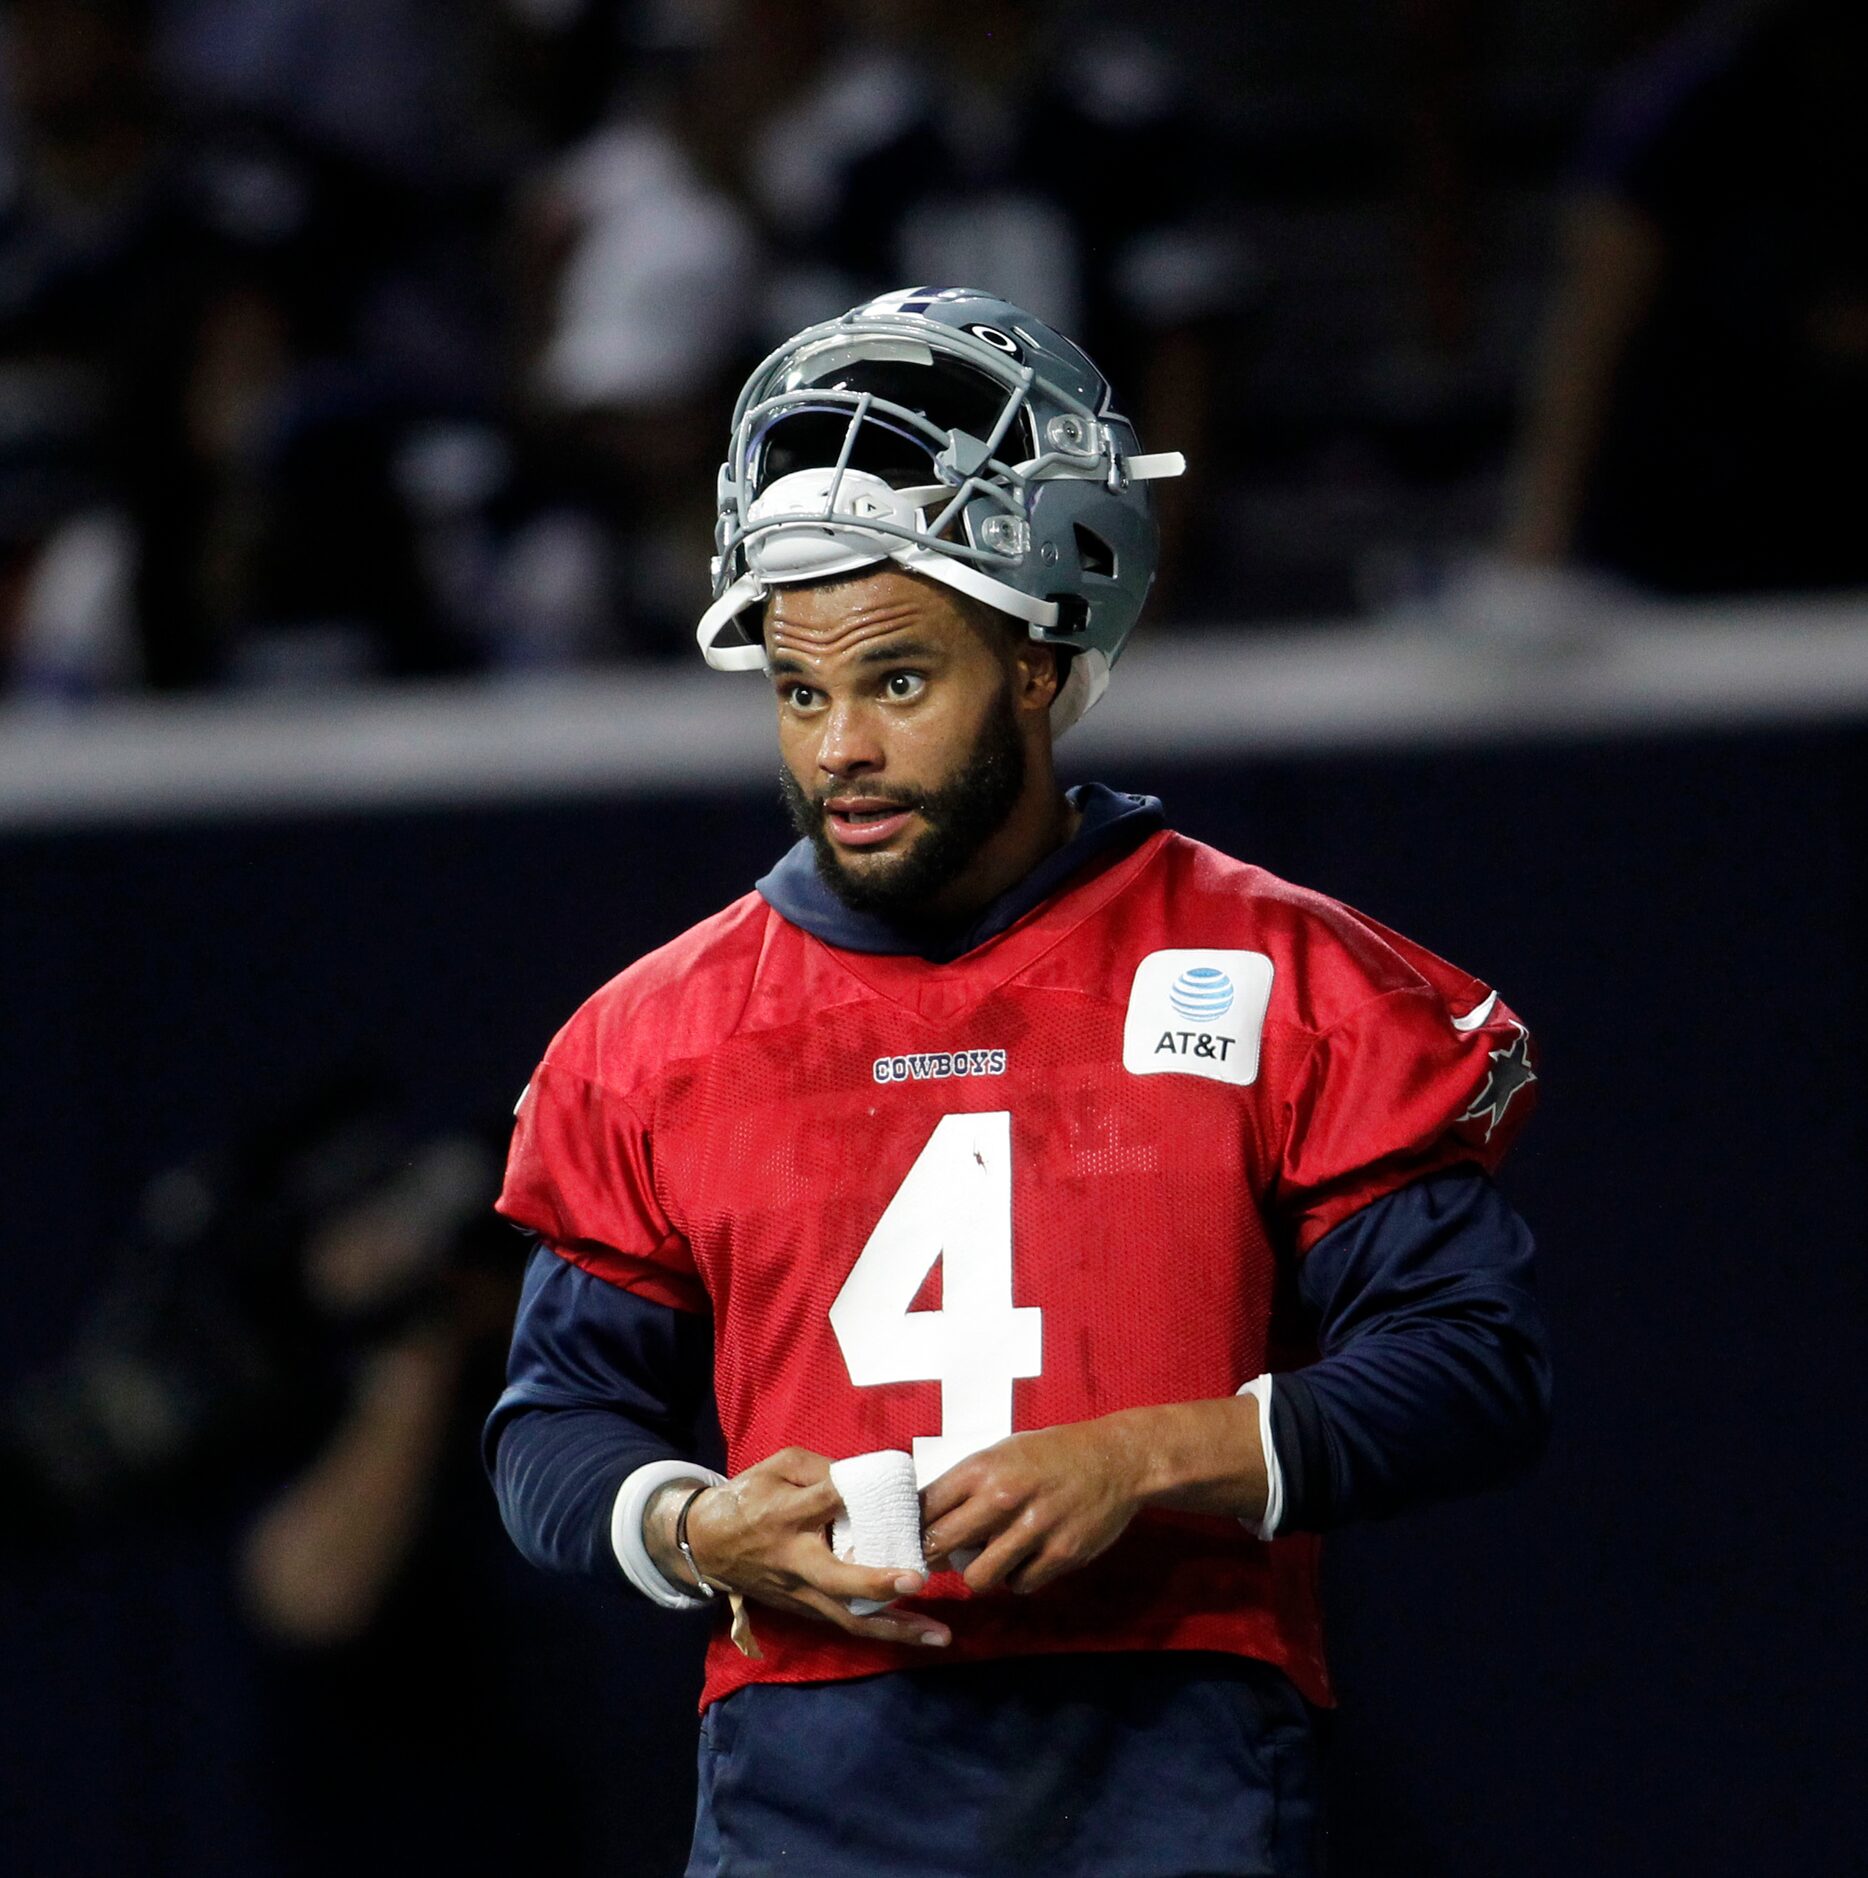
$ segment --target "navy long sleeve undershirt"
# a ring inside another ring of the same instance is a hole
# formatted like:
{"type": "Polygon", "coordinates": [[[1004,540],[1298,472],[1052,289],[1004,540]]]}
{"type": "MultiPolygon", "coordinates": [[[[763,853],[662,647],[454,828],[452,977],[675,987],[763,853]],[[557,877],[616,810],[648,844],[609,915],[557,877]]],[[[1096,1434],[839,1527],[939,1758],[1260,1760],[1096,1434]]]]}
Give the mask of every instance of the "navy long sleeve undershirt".
{"type": "Polygon", "coordinates": [[[590,1275],[541,1244],[531,1254],[518,1308],[506,1387],[484,1428],[483,1449],[506,1527],[524,1557],[547,1570],[621,1578],[609,1537],[609,1512],[623,1482],[636,1468],[657,1460],[714,1458],[719,1445],[712,1415],[712,1319],[647,1300],[590,1275]]]}
{"type": "Polygon", "coordinates": [[[1549,1431],[1550,1369],[1546,1328],[1535,1298],[1532,1234],[1489,1178],[1468,1166],[1415,1182],[1353,1214],[1314,1246],[1298,1271],[1299,1293],[1316,1320],[1319,1361],[1275,1377],[1271,1427],[1286,1494],[1279,1531],[1320,1531],[1504,1484],[1529,1469],[1543,1450],[1549,1431]]]}
{"type": "MultiPolygon", "coordinates": [[[[1272,1407],[1273,1440],[1286,1483],[1282,1531],[1321,1530],[1504,1483],[1534,1462],[1548,1434],[1550,1376],[1546,1334],[1533,1292],[1531,1234],[1490,1180],[1470,1166],[1435,1175],[1375,1201],[1317,1242],[1299,1271],[1300,1294],[1317,1319],[1318,1362],[1277,1376],[1272,1407]]],[[[703,1430],[711,1403],[711,1321],[649,1301],[596,1278],[540,1245],[531,1258],[515,1328],[508,1387],[487,1423],[483,1445],[507,1528],[524,1556],[544,1568],[621,1579],[609,1540],[609,1511],[625,1477],[651,1460],[701,1458],[714,1444],[703,1430]]]]}

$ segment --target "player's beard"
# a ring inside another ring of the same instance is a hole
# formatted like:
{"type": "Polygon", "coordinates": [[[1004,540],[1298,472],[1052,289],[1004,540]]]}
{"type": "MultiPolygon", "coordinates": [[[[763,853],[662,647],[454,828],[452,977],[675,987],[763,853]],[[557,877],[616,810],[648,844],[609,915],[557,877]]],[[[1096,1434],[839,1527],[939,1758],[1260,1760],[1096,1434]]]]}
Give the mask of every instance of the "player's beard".
{"type": "MultiPolygon", "coordinates": [[[[936,789],[909,793],[863,781],[861,794],[917,811],[926,828],[908,850],[851,866],[829,835],[825,802],[807,794],[788,770],[780,773],[781,790],[795,827],[811,841],[819,874],[847,906],[910,926],[927,923],[928,904],[959,878],[1008,820],[1025,788],[1028,762],[1008,684],[999,691],[953,780],[936,789]]],[[[839,784],[826,793],[832,797],[849,786],[839,784]]]]}

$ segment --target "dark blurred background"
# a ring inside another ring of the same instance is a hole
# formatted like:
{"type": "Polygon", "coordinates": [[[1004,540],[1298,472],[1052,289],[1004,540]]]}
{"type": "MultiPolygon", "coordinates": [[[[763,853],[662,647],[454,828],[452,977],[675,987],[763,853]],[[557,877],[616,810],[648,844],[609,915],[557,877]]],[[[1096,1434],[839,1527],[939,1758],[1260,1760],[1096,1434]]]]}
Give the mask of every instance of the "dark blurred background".
{"type": "Polygon", "coordinates": [[[1863,585],[1868,576],[1854,449],[1868,393],[1868,141],[1858,89],[1868,25],[1852,0],[1696,7],[1674,0],[1399,0],[1340,10],[1282,1],[953,6],[918,0],[800,6],[773,0],[5,0],[0,165],[0,685],[28,699],[571,666],[683,655],[703,593],[712,475],[732,388],[765,350],[802,324],[909,281],[989,285],[1083,338],[1123,391],[1146,443],[1185,448],[1199,473],[1171,495],[1157,622],[1330,620],[1427,604],[1488,620],[1562,609],[1583,573],[1674,595],[1863,585]]]}
{"type": "Polygon", "coordinates": [[[1501,985],[1543,1043],[1546,1100],[1509,1183],[1540,1235],[1561,1371],[1557,1444],[1529,1486],[1336,1543],[1335,1872],[1340,1874],[1809,1873],[1859,1869],[1861,1445],[1865,766],[1868,762],[1868,14],[1856,0],[1436,0],[805,6],[743,0],[0,0],[0,1870],[25,1874],[674,1873],[686,1846],[698,1636],[687,1621],[526,1571],[502,1537],[476,1454],[525,1248],[489,1215],[511,1102],[556,1025],[604,977],[746,888],[784,841],[756,696],[687,666],[705,588],[713,473],[738,378],[792,328],[911,280],[988,286],[1086,339],[1154,449],[1183,448],[1156,601],[1108,703],[1063,749],[1066,770],[1162,794],[1180,828],[1346,899],[1501,985]]]}

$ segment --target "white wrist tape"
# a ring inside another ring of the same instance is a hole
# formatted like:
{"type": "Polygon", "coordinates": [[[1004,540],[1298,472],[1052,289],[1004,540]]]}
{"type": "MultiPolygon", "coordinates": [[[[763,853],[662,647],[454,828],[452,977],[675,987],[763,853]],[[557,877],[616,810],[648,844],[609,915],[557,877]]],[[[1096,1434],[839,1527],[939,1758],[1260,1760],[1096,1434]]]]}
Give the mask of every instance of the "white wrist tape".
{"type": "Polygon", "coordinates": [[[683,1481],[695,1486],[725,1484],[725,1476],[696,1463],[672,1460],[646,1464],[632,1472],[624,1481],[613,1504],[611,1519],[611,1546],[628,1581],[652,1601],[665,1608],[685,1610],[705,1607],[711,1602],[705,1596],[670,1582],[659,1570],[648,1552],[642,1528],[649,1499],[664,1485],[683,1481]]]}
{"type": "MultiPolygon", "coordinates": [[[[833,1462],[828,1470],[845,1508],[833,1522],[830,1545],[835,1556],[842,1562],[919,1573],[925,1572],[920,1509],[913,1458],[902,1450],[881,1450],[833,1462]]],[[[849,1599],[850,1611],[860,1617],[886,1608],[888,1600],[849,1599]]]]}
{"type": "Polygon", "coordinates": [[[1284,1485],[1281,1467],[1272,1437],[1271,1401],[1274,1378],[1266,1372],[1240,1388],[1236,1393],[1240,1396],[1252,1396],[1258,1404],[1260,1433],[1267,1484],[1267,1496],[1263,1515],[1253,1528],[1257,1537],[1267,1541],[1275,1536],[1284,1509],[1284,1485]]]}

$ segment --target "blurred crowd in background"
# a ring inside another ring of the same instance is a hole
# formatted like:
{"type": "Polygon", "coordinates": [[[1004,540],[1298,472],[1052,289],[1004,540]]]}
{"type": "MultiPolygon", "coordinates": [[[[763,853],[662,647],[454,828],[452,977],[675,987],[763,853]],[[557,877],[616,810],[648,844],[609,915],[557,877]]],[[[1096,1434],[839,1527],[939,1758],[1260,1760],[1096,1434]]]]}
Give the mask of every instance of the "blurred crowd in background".
{"type": "Polygon", "coordinates": [[[921,281],[988,286],[1082,337],[1116,383],[1149,448],[1184,448],[1196,473],[1169,495],[1158,621],[1329,620],[1435,602],[1496,623],[1573,567],[1670,595],[1868,585],[1854,448],[1868,413],[1868,133],[1855,103],[1868,27],[1856,1],[1395,0],[1348,14],[1284,1],[785,4],[785,0],[4,0],[0,57],[0,688],[20,696],[343,683],[363,677],[559,667],[684,653],[706,588],[714,471],[737,379],[785,333],[878,291],[921,281]]]}

